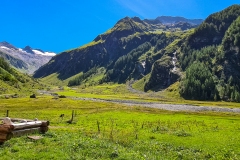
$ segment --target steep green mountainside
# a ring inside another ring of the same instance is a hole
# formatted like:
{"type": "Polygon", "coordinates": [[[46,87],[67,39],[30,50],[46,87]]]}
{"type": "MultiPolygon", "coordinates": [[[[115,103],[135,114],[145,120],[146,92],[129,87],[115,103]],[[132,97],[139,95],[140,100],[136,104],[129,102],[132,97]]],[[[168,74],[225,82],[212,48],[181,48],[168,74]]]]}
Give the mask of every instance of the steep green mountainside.
{"type": "Polygon", "coordinates": [[[239,56],[240,32],[239,27],[240,5],[233,5],[222,11],[212,14],[200,25],[194,29],[180,30],[187,28],[189,24],[180,22],[173,24],[179,28],[170,28],[156,20],[142,20],[136,17],[132,18],[127,17],[121,20],[111,29],[95,38],[94,41],[82,47],[64,52],[56,56],[48,63],[35,72],[34,77],[48,79],[51,77],[56,77],[65,83],[68,79],[68,86],[81,85],[87,82],[93,84],[108,82],[121,83],[131,82],[131,84],[135,82],[139,88],[144,91],[158,91],[166,88],[180,80],[179,87],[179,92],[181,96],[187,99],[208,100],[213,100],[240,101],[240,75],[239,56]]]}
{"type": "Polygon", "coordinates": [[[240,32],[239,28],[240,24],[240,5],[234,5],[218,13],[216,13],[208,17],[203,24],[198,27],[195,31],[189,38],[187,42],[182,46],[179,52],[179,58],[182,71],[183,70],[187,70],[186,75],[182,80],[180,87],[180,92],[182,96],[188,99],[196,99],[203,100],[207,99],[214,100],[220,99],[230,101],[236,101],[240,102],[240,62],[239,50],[240,44],[239,42],[240,38],[240,32]],[[197,72],[200,68],[195,66],[195,62],[196,63],[204,65],[204,70],[201,71],[198,76],[190,73],[197,72]],[[198,39],[200,41],[191,41],[194,39],[198,39]],[[199,38],[202,34],[203,39],[199,38]],[[205,75],[207,71],[209,74],[205,75]],[[215,28],[213,30],[209,28],[215,28]],[[212,88],[210,92],[209,88],[212,88]],[[201,34],[199,32],[201,30],[201,34]]]}
{"type": "MultiPolygon", "coordinates": [[[[161,48],[163,48],[173,41],[176,37],[174,34],[163,33],[161,23],[157,24],[150,24],[143,21],[136,17],[132,18],[127,17],[122,19],[111,29],[107,31],[107,32],[96,37],[93,42],[79,48],[64,52],[52,58],[52,59],[49,63],[45,65],[35,72],[34,77],[39,78],[48,76],[54,73],[58,73],[58,78],[63,80],[73,76],[81,72],[85,73],[95,67],[99,68],[103,67],[107,70],[107,74],[103,79],[103,81],[116,81],[123,82],[134,70],[136,64],[141,64],[149,55],[154,54],[161,48]],[[124,77],[118,77],[114,76],[119,72],[116,70],[121,70],[127,67],[131,68],[124,77]],[[118,64],[122,63],[126,63],[126,59],[128,59],[127,62],[131,62],[130,66],[123,66],[118,64]],[[118,69],[117,66],[123,67],[118,69]]],[[[149,58],[146,65],[147,69],[147,72],[149,72],[151,68],[151,61],[149,58]]]]}
{"type": "Polygon", "coordinates": [[[140,80],[145,92],[151,90],[157,91],[166,88],[177,81],[181,81],[179,91],[181,96],[187,99],[208,100],[218,100],[235,101],[240,102],[240,88],[239,43],[240,32],[239,27],[240,5],[234,5],[220,12],[211,15],[198,27],[194,31],[190,31],[177,38],[165,47],[158,49],[158,56],[153,61],[151,72],[140,80]],[[216,28],[213,31],[210,27],[216,28]]]}
{"type": "Polygon", "coordinates": [[[23,74],[10,67],[10,66],[4,59],[0,57],[0,95],[3,94],[19,94],[23,95],[33,93],[31,92],[35,92],[36,89],[40,89],[44,86],[40,84],[35,80],[31,77],[26,74],[23,74]]]}
{"type": "Polygon", "coordinates": [[[234,20],[235,21],[240,14],[240,9],[239,5],[234,5],[220,12],[215,13],[209,16],[200,26],[196,28],[195,32],[189,38],[187,42],[191,48],[198,49],[210,45],[219,45],[222,41],[223,36],[224,38],[225,33],[234,20]]]}

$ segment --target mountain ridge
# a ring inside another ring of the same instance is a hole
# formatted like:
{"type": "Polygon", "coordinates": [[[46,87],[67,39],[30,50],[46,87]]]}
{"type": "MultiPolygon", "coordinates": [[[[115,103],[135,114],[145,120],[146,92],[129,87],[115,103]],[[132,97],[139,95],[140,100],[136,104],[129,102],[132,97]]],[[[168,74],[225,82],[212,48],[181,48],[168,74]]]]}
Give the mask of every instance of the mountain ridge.
{"type": "Polygon", "coordinates": [[[146,40],[150,41],[153,35],[157,35],[160,33],[154,33],[148,32],[146,35],[147,30],[154,30],[159,26],[149,24],[137,18],[133,18],[125,17],[116,23],[113,28],[102,34],[97,36],[89,45],[68,51],[63,52],[54,57],[49,63],[48,67],[45,65],[35,72],[34,77],[43,77],[55,72],[62,74],[62,77],[71,76],[80,72],[85,72],[89,67],[93,67],[94,65],[107,66],[110,61],[114,62],[120,57],[129,52],[135,48],[134,43],[137,45],[140,45],[146,42],[146,40]],[[83,57],[86,59],[91,59],[92,62],[86,62],[82,63],[81,61],[83,57]],[[52,66],[54,61],[58,61],[57,66],[52,66]],[[69,75],[65,74],[70,70],[74,71],[69,75]],[[42,72],[43,67],[49,68],[43,71],[42,72]],[[57,60],[60,57],[66,57],[61,59],[57,60]],[[65,63],[69,60],[72,61],[69,63],[65,63]],[[78,59],[78,63],[73,59],[78,59]],[[76,64],[74,68],[71,64],[76,64]],[[87,57],[82,56],[86,55],[87,57]]]}
{"type": "Polygon", "coordinates": [[[170,25],[164,25],[160,21],[154,20],[142,20],[137,17],[126,17],[118,21],[113,28],[98,36],[90,43],[79,48],[64,52],[54,57],[50,61],[35,72],[34,77],[39,78],[57,74],[57,79],[64,80],[74,76],[76,77],[70,80],[68,86],[77,85],[83,85],[89,79],[95,75],[99,75],[96,81],[90,83],[92,84],[109,82],[120,83],[125,83],[131,80],[136,81],[141,80],[144,91],[156,91],[164,89],[168,87],[179,80],[179,92],[181,96],[187,99],[212,100],[217,100],[240,101],[239,95],[240,91],[240,73],[235,67],[239,68],[238,62],[239,56],[239,45],[240,38],[237,33],[233,43],[231,38],[227,38],[227,32],[232,38],[237,30],[231,29],[233,24],[238,25],[238,18],[240,15],[240,5],[233,5],[219,12],[210,15],[199,25],[189,25],[197,28],[192,29],[187,27],[189,23],[179,21],[170,25]],[[223,47],[228,45],[233,46],[224,50],[223,47]],[[193,72],[201,73],[204,75],[190,74],[193,72]],[[196,64],[199,64],[199,69],[196,64]]]}
{"type": "Polygon", "coordinates": [[[15,68],[22,72],[26,73],[31,74],[40,67],[44,64],[48,62],[52,57],[56,55],[55,53],[51,52],[45,52],[39,49],[33,49],[29,46],[25,46],[27,47],[23,48],[24,49],[18,48],[7,42],[0,42],[0,52],[1,52],[0,56],[4,58],[10,64],[15,68]]]}
{"type": "Polygon", "coordinates": [[[185,22],[196,25],[199,25],[205,20],[201,19],[189,19],[179,16],[174,16],[176,17],[172,16],[160,16],[155,19],[156,20],[157,20],[164,24],[174,24],[180,22],[185,22]]]}

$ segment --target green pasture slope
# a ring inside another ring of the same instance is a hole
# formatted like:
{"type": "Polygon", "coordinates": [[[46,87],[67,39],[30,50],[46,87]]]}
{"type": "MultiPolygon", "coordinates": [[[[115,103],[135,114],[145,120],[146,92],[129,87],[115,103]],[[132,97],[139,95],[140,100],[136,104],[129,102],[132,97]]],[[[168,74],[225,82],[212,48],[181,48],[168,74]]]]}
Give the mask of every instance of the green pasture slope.
{"type": "Polygon", "coordinates": [[[37,99],[24,98],[10,99],[0,99],[0,116],[4,117],[6,110],[10,110],[10,117],[32,119],[37,118],[41,120],[50,120],[50,129],[41,140],[34,141],[29,139],[25,136],[11,139],[0,146],[0,156],[2,160],[9,159],[74,159],[127,159],[132,160],[147,159],[151,160],[170,159],[240,159],[240,118],[239,114],[229,113],[222,113],[204,112],[200,113],[184,112],[173,112],[161,110],[139,107],[130,107],[119,104],[112,103],[81,100],[73,100],[69,98],[65,98],[53,99],[49,96],[38,96],[37,99]],[[72,110],[75,111],[73,123],[69,125],[67,122],[71,117],[72,110]],[[65,114],[63,120],[58,116],[65,114]]]}

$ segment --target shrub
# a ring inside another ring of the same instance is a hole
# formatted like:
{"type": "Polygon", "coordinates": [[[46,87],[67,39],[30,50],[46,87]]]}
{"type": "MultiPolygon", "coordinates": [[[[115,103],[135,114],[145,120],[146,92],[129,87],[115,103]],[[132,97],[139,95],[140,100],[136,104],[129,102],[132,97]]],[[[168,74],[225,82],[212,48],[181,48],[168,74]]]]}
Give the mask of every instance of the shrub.
{"type": "Polygon", "coordinates": [[[59,98],[66,98],[66,96],[64,95],[60,95],[59,98]]]}
{"type": "Polygon", "coordinates": [[[30,94],[30,98],[36,98],[36,94],[32,94],[31,96],[30,94]]]}

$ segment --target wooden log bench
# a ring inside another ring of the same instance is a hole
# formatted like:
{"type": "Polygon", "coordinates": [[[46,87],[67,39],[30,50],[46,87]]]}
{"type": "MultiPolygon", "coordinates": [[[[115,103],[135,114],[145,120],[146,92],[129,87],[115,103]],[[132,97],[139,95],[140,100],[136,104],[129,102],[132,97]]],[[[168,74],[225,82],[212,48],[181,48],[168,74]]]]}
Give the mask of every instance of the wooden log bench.
{"type": "Polygon", "coordinates": [[[14,137],[18,137],[29,134],[36,133],[44,133],[48,131],[49,121],[40,121],[37,119],[33,120],[17,119],[11,119],[8,117],[4,117],[6,118],[0,118],[1,121],[2,119],[2,124],[0,124],[0,144],[2,144],[6,141],[14,137]]]}

